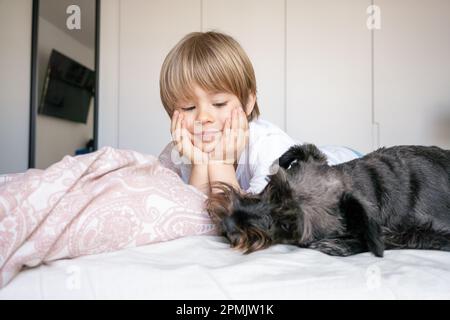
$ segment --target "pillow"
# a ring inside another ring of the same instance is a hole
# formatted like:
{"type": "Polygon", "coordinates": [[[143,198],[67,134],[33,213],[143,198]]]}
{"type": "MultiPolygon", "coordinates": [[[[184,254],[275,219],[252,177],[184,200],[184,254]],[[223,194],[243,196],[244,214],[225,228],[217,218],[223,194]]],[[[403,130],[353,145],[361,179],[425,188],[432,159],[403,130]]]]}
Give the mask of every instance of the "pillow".
{"type": "Polygon", "coordinates": [[[94,153],[73,157],[67,156],[57,163],[44,170],[31,169],[19,175],[5,176],[0,187],[0,288],[24,267],[33,267],[47,261],[101,253],[129,247],[140,246],[192,235],[218,234],[204,207],[206,196],[194,187],[184,183],[176,173],[162,165],[156,157],[129,150],[122,150],[106,147],[94,153]]]}

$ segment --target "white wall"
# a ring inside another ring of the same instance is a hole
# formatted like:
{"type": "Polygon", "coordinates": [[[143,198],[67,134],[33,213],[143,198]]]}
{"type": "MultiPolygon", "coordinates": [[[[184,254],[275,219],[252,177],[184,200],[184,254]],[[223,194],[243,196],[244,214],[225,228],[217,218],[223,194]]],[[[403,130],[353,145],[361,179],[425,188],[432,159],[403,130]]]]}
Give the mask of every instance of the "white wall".
{"type": "Polygon", "coordinates": [[[100,42],[99,77],[98,99],[99,101],[98,112],[99,116],[98,127],[98,147],[109,146],[118,147],[119,126],[118,121],[119,112],[118,107],[119,85],[119,4],[118,0],[112,0],[110,1],[102,1],[100,13],[100,35],[99,44],[100,42]]]}
{"type": "Polygon", "coordinates": [[[136,0],[113,0],[102,3],[102,22],[100,90],[100,146],[107,144],[121,148],[130,148],[156,155],[170,139],[169,128],[170,122],[160,103],[158,82],[160,67],[165,56],[173,45],[188,32],[213,29],[229,33],[239,41],[252,59],[257,77],[258,97],[263,117],[277,124],[297,140],[323,144],[346,145],[366,153],[382,145],[415,144],[450,146],[449,94],[450,82],[450,13],[448,0],[403,0],[375,1],[381,8],[381,30],[372,31],[367,28],[368,8],[372,0],[344,0],[339,2],[330,0],[165,0],[152,1],[136,0]]]}
{"type": "Polygon", "coordinates": [[[210,0],[201,2],[203,6],[202,15],[202,31],[214,30],[224,32],[232,36],[239,41],[251,60],[255,70],[257,85],[257,93],[258,103],[262,117],[267,119],[282,128],[286,126],[285,110],[286,106],[285,95],[285,10],[284,1],[276,0],[210,0]]]}
{"type": "Polygon", "coordinates": [[[342,0],[338,1],[322,0],[288,0],[287,5],[287,90],[287,130],[290,135],[303,141],[324,145],[345,145],[367,153],[374,147],[372,143],[371,92],[371,32],[366,25],[366,9],[370,4],[370,0],[342,0]]]}
{"type": "Polygon", "coordinates": [[[423,1],[417,0],[377,0],[374,2],[382,8],[382,28],[375,34],[374,56],[375,120],[380,123],[380,129],[379,140],[381,145],[390,144],[435,144],[450,149],[450,0],[442,0],[423,1]]]}
{"type": "MultiPolygon", "coordinates": [[[[374,0],[381,9],[381,29],[374,32],[374,46],[364,28],[367,17],[365,8],[369,1],[351,0],[340,1],[338,7],[333,0],[264,0],[260,1],[182,0],[109,0],[101,2],[99,146],[108,145],[156,154],[169,139],[169,120],[162,108],[158,91],[159,69],[165,54],[185,34],[191,31],[216,28],[229,33],[236,37],[251,56],[256,70],[260,103],[263,116],[284,128],[295,138],[322,144],[343,144],[367,151],[379,145],[410,144],[434,144],[450,149],[450,2],[446,0],[374,0]],[[371,121],[379,123],[379,132],[371,135],[371,121]],[[374,67],[374,73],[367,69],[371,63],[374,67]]],[[[32,0],[0,0],[0,128],[0,173],[26,171],[28,160],[29,101],[32,0]]]]}
{"type": "Polygon", "coordinates": [[[119,55],[120,59],[119,66],[119,134],[118,147],[123,148],[128,148],[152,154],[157,153],[170,140],[169,119],[160,101],[159,94],[159,70],[165,55],[176,42],[187,32],[199,30],[200,24],[200,0],[133,0],[131,1],[120,1],[119,55]]]}
{"type": "Polygon", "coordinates": [[[32,5],[32,0],[20,0],[16,1],[0,0],[0,124],[0,174],[25,171],[28,167],[29,112],[30,86],[30,80],[32,5]]]}

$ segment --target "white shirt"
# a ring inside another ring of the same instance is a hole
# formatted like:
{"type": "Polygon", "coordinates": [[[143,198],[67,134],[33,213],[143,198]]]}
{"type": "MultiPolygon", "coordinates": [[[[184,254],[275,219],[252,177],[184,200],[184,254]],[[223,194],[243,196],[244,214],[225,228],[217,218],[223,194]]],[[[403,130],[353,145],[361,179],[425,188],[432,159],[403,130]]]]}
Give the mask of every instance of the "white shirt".
{"type": "MultiPolygon", "coordinates": [[[[267,183],[266,177],[270,174],[270,165],[292,146],[303,143],[293,139],[277,126],[265,120],[259,118],[249,122],[249,142],[240,157],[236,171],[236,178],[241,188],[247,192],[252,193],[258,193],[263,190],[267,183]]],[[[191,171],[191,164],[184,163],[171,142],[166,147],[160,154],[159,159],[163,165],[175,171],[182,179],[185,183],[189,182],[191,171]]],[[[357,158],[361,155],[350,149],[345,147],[333,146],[318,147],[328,157],[328,163],[332,165],[348,161],[357,158]]]]}

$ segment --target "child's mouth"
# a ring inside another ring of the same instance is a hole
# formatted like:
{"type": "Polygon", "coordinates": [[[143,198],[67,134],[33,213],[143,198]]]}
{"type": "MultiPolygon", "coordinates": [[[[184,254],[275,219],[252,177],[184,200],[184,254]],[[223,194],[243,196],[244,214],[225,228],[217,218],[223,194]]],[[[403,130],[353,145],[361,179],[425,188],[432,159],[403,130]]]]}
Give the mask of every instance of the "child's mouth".
{"type": "Polygon", "coordinates": [[[205,142],[209,142],[213,141],[218,133],[218,131],[211,131],[207,132],[203,132],[195,135],[197,139],[200,139],[205,142]]]}

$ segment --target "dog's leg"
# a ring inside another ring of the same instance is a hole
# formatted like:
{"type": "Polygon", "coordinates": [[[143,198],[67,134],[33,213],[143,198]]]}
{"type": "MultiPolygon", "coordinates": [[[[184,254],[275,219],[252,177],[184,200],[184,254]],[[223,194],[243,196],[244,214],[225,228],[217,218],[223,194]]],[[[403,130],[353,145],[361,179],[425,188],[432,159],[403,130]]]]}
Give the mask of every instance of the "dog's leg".
{"type": "Polygon", "coordinates": [[[384,249],[383,233],[380,224],[374,219],[378,214],[376,207],[371,203],[362,197],[349,193],[345,193],[342,198],[340,204],[346,220],[347,230],[353,237],[360,239],[375,256],[382,257],[384,249]]]}
{"type": "Polygon", "coordinates": [[[351,238],[336,238],[334,239],[325,239],[314,242],[308,245],[307,248],[314,249],[333,256],[348,256],[368,251],[367,245],[366,245],[357,239],[351,238]]]}
{"type": "Polygon", "coordinates": [[[432,229],[431,225],[424,225],[422,226],[412,227],[401,232],[389,232],[385,240],[386,244],[389,249],[424,249],[437,250],[450,251],[450,232],[446,231],[432,229]]]}

